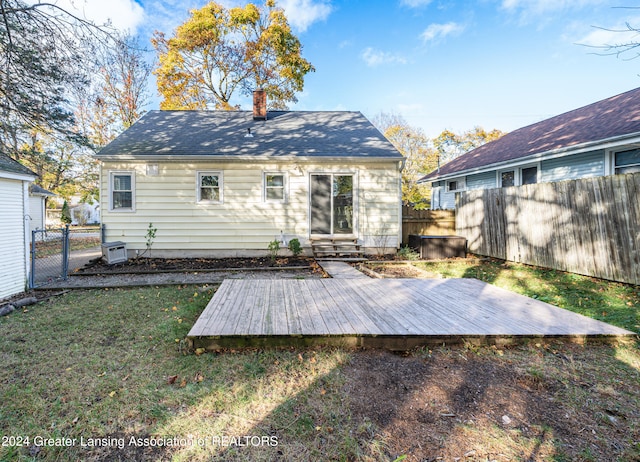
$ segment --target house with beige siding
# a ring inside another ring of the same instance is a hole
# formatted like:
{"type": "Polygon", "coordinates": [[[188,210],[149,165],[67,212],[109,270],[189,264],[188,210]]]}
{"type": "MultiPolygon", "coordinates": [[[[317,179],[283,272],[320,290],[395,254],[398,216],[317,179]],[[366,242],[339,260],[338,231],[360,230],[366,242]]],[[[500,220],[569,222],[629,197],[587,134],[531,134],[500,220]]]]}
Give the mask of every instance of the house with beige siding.
{"type": "Polygon", "coordinates": [[[157,230],[153,245],[153,256],[249,256],[266,254],[269,242],[282,237],[286,240],[297,238],[306,249],[313,238],[344,238],[357,240],[367,253],[395,252],[401,241],[401,171],[404,158],[361,113],[345,111],[267,111],[259,97],[254,99],[254,111],[151,111],[98,153],[100,163],[101,221],[105,227],[105,241],[121,241],[126,243],[130,256],[146,249],[146,236],[150,222],[157,230]]]}
{"type": "Polygon", "coordinates": [[[30,269],[29,260],[30,239],[29,224],[29,185],[36,179],[36,175],[28,169],[5,155],[0,154],[0,195],[2,202],[0,209],[0,259],[2,263],[0,267],[0,300],[25,290],[27,283],[30,269]]]}

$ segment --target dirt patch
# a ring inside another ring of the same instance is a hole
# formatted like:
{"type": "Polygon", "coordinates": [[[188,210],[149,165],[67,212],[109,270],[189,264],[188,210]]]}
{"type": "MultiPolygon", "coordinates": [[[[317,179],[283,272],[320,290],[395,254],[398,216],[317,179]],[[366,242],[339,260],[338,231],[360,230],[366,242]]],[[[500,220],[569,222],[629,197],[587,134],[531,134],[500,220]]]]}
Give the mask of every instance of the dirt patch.
{"type": "Polygon", "coordinates": [[[108,265],[101,258],[78,270],[77,274],[126,274],[165,272],[184,272],[231,269],[274,269],[296,267],[318,266],[313,258],[305,257],[284,257],[273,260],[268,257],[260,257],[256,258],[223,258],[219,259],[197,258],[176,258],[172,259],[160,258],[143,258],[131,259],[123,263],[108,265]]]}
{"type": "Polygon", "coordinates": [[[635,420],[637,414],[632,390],[617,389],[615,398],[599,393],[588,382],[593,371],[571,369],[570,364],[591,360],[598,346],[588,350],[564,345],[562,354],[543,347],[526,352],[485,349],[481,355],[464,349],[444,350],[438,352],[424,351],[423,355],[400,357],[387,352],[363,351],[354,356],[343,372],[347,380],[343,390],[348,397],[350,412],[362,450],[369,455],[392,460],[404,454],[407,461],[440,460],[613,460],[616,456],[631,461],[636,450],[628,441],[638,441],[640,430],[627,428],[625,422],[635,420]],[[580,396],[569,383],[575,381],[588,392],[580,396]]]}
{"type": "Polygon", "coordinates": [[[356,265],[356,268],[361,268],[363,267],[384,278],[440,278],[440,275],[423,270],[414,266],[409,263],[382,263],[378,264],[372,262],[362,265],[356,265]]]}

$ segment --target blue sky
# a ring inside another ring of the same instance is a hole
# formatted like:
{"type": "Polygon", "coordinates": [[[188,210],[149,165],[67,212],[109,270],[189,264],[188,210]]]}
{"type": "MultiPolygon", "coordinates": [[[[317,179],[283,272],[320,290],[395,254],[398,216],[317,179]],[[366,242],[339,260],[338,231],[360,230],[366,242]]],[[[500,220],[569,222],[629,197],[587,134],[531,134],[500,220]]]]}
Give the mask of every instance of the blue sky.
{"type": "MultiPolygon", "coordinates": [[[[402,115],[411,125],[422,128],[429,136],[435,136],[445,129],[463,131],[477,126],[508,131],[640,86],[640,60],[593,54],[596,50],[583,45],[602,45],[638,40],[637,34],[608,31],[596,28],[625,29],[625,22],[640,27],[640,9],[614,8],[625,3],[595,0],[486,0],[474,1],[423,0],[359,1],[317,0],[281,0],[291,24],[303,45],[303,55],[316,67],[316,72],[308,75],[298,103],[290,107],[296,110],[360,110],[370,119],[382,111],[402,115]]],[[[187,18],[189,9],[203,6],[207,1],[149,0],[86,0],[83,6],[86,15],[99,21],[111,16],[115,26],[138,33],[146,43],[154,29],[170,35],[175,27],[187,18]]],[[[239,100],[246,109],[250,108],[249,97],[239,100]]],[[[219,1],[227,6],[242,2],[219,1]]],[[[155,98],[151,109],[156,109],[159,100],[155,98]]]]}

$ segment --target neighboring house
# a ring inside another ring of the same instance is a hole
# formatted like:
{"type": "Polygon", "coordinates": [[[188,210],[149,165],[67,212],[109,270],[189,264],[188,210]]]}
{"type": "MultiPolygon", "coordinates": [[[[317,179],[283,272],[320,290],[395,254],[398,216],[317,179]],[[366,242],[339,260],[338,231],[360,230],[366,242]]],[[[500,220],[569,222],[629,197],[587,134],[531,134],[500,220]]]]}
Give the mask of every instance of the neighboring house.
{"type": "Polygon", "coordinates": [[[438,170],[424,177],[419,182],[432,182],[432,209],[455,209],[455,193],[464,190],[504,187],[543,182],[550,182],[588,177],[636,172],[640,171],[640,88],[638,88],[514,131],[498,139],[473,150],[445,164],[438,170]]]}
{"type": "Polygon", "coordinates": [[[356,238],[370,251],[384,247],[387,252],[395,252],[401,241],[401,172],[403,157],[361,113],[341,111],[323,112],[289,111],[267,112],[264,97],[254,92],[254,111],[151,111],[97,154],[101,164],[101,222],[105,225],[106,241],[125,241],[130,251],[144,251],[149,224],[158,229],[153,244],[153,256],[233,256],[265,254],[269,243],[282,233],[290,239],[296,237],[306,248],[313,237],[356,238]]]}
{"type": "Polygon", "coordinates": [[[0,209],[0,258],[2,262],[0,266],[0,300],[25,290],[29,274],[29,190],[29,184],[35,180],[36,176],[33,172],[5,155],[0,154],[0,195],[2,202],[0,209]]]}
{"type": "Polygon", "coordinates": [[[100,222],[100,207],[98,201],[90,198],[87,202],[82,202],[70,208],[71,219],[72,219],[71,225],[77,225],[82,226],[90,224],[96,224],[100,222]]]}
{"type": "Polygon", "coordinates": [[[31,184],[29,188],[29,205],[30,231],[38,229],[42,230],[46,228],[46,205],[48,198],[55,197],[55,194],[35,184],[31,184]]]}

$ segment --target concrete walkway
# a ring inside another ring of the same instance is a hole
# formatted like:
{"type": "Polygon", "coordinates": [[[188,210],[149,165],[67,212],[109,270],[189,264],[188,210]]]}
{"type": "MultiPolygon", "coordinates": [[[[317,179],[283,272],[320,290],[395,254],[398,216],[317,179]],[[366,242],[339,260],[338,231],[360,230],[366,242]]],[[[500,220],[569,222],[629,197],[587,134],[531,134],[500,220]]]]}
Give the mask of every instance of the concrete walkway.
{"type": "Polygon", "coordinates": [[[338,261],[318,261],[318,263],[322,268],[325,272],[335,279],[371,279],[361,272],[357,270],[350,265],[344,262],[338,261]]]}

